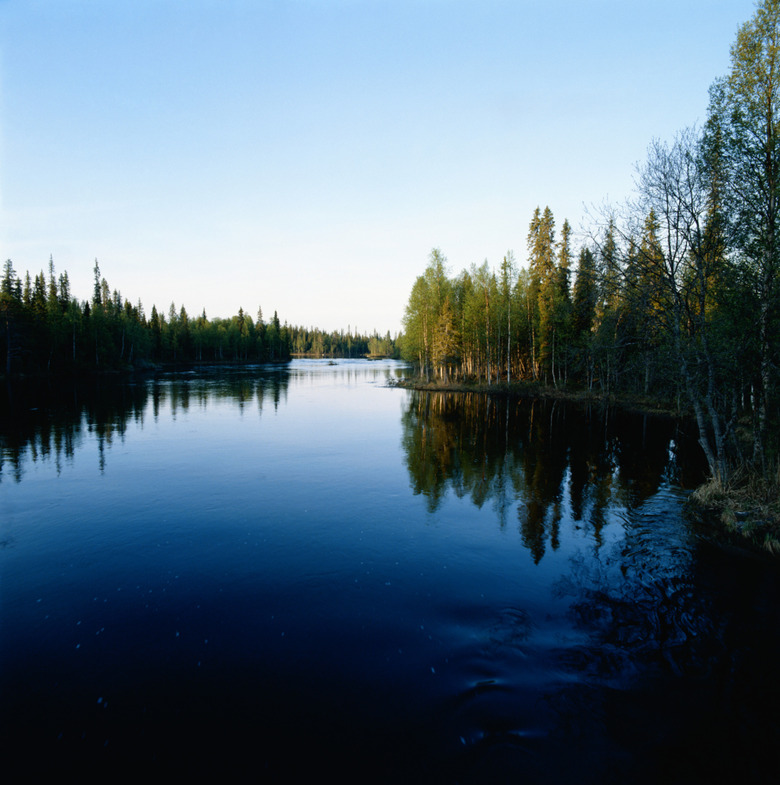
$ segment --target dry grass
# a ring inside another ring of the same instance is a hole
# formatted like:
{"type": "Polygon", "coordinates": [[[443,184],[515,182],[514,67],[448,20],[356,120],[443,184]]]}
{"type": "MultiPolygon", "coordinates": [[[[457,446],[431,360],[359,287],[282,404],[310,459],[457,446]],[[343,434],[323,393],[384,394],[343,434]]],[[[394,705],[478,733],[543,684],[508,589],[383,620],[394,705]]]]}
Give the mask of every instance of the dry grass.
{"type": "Polygon", "coordinates": [[[736,532],[771,553],[780,555],[780,466],[764,474],[748,467],[741,467],[724,483],[716,479],[711,479],[692,493],[691,501],[709,520],[716,519],[729,531],[736,532]]]}

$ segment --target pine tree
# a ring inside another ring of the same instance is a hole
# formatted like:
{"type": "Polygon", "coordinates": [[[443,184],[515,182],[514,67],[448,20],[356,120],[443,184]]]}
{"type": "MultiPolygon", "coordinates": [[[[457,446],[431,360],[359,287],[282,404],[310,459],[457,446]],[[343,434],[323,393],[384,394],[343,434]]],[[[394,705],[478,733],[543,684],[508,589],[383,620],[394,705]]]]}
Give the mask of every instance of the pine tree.
{"type": "Polygon", "coordinates": [[[538,362],[539,374],[544,378],[554,377],[555,314],[556,292],[555,235],[553,214],[548,206],[540,216],[540,211],[537,207],[529,229],[528,240],[529,262],[532,278],[533,295],[536,299],[534,311],[532,315],[534,342],[532,351],[535,366],[538,362]]]}
{"type": "Polygon", "coordinates": [[[589,248],[583,247],[580,252],[574,287],[572,310],[572,320],[573,338],[578,356],[578,366],[589,391],[592,387],[593,379],[593,366],[592,343],[598,297],[596,265],[595,257],[589,248]]]}

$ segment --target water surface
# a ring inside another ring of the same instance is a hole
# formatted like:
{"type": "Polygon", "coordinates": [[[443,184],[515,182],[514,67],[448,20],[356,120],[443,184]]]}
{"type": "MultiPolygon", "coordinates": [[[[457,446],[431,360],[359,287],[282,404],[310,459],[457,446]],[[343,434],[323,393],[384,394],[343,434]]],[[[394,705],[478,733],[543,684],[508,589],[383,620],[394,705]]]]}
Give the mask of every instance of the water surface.
{"type": "Polygon", "coordinates": [[[725,547],[685,520],[684,495],[701,478],[698,452],[685,426],[669,420],[486,396],[414,393],[387,385],[405,369],[391,361],[297,361],[284,368],[208,369],[128,383],[107,382],[6,389],[0,411],[1,681],[4,759],[30,773],[42,767],[104,773],[126,768],[231,774],[251,780],[288,781],[299,776],[369,782],[703,782],[726,775],[760,783],[776,776],[777,707],[780,640],[777,569],[773,562],[725,547]]]}

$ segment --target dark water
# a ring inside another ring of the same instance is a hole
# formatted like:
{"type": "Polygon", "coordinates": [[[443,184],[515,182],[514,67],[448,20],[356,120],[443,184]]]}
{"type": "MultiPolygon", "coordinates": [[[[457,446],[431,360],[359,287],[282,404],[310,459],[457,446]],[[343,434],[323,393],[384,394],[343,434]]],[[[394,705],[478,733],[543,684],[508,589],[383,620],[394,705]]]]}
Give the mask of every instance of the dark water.
{"type": "Polygon", "coordinates": [[[0,404],[0,662],[3,770],[16,778],[75,769],[81,778],[113,780],[122,772],[221,776],[230,781],[300,781],[496,783],[774,781],[778,778],[780,623],[777,564],[716,541],[684,516],[685,489],[699,481],[701,464],[687,428],[670,420],[470,395],[418,394],[386,386],[404,370],[395,363],[297,361],[290,366],[183,374],[135,383],[5,389],[0,404]]]}

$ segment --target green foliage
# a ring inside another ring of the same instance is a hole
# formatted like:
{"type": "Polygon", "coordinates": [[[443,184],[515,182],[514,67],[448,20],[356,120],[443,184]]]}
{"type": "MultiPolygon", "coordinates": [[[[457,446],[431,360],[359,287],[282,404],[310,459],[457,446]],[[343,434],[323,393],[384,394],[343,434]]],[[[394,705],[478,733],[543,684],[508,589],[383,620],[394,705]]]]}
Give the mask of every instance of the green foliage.
{"type": "Polygon", "coordinates": [[[353,332],[351,326],[346,330],[327,332],[315,327],[290,326],[287,330],[293,356],[323,358],[356,358],[367,357],[376,358],[380,357],[401,358],[401,336],[392,337],[388,331],[384,337],[375,331],[370,335],[353,332]]]}
{"type": "Polygon", "coordinates": [[[780,457],[780,397],[777,393],[780,364],[780,0],[761,0],[752,19],[741,27],[731,51],[731,71],[711,87],[709,116],[702,133],[685,130],[669,145],[654,141],[638,174],[637,197],[621,218],[611,215],[591,232],[591,242],[574,251],[569,223],[564,222],[558,241],[551,208],[534,210],[527,236],[527,263],[512,288],[507,258],[496,276],[485,261],[447,282],[430,272],[439,251],[434,251],[428,271],[415,282],[405,315],[407,357],[427,376],[439,368],[440,375],[490,382],[506,370],[506,378],[562,386],[573,384],[608,395],[639,396],[693,411],[699,428],[699,440],[714,478],[723,483],[746,460],[763,472],[780,457]],[[570,261],[578,253],[578,264],[572,293],[570,261]],[[452,293],[450,300],[436,295],[442,290],[452,293]]]}
{"type": "Polygon", "coordinates": [[[7,376],[16,373],[66,373],[92,371],[108,371],[147,367],[151,364],[230,361],[249,362],[284,362],[290,359],[292,351],[292,335],[287,325],[280,325],[277,314],[266,330],[260,312],[257,324],[240,309],[238,315],[228,319],[209,320],[204,313],[193,322],[183,305],[178,310],[172,302],[166,318],[154,305],[147,321],[140,301],[135,307],[115,289],[112,293],[95,260],[94,285],[90,301],[79,302],[72,296],[67,271],[56,278],[54,263],[50,258],[48,278],[41,272],[33,278],[26,272],[23,285],[10,260],[5,261],[0,289],[0,367],[7,376]]]}

